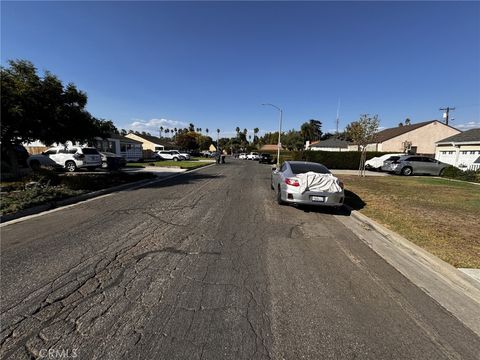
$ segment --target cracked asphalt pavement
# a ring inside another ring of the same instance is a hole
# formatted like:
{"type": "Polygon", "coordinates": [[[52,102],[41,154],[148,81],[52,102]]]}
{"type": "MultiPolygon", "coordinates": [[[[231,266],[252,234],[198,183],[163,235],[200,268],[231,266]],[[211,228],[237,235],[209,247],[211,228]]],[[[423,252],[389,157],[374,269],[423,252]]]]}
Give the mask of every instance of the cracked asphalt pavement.
{"type": "Polygon", "coordinates": [[[64,350],[80,359],[479,359],[480,341],[476,335],[372,251],[332,213],[277,205],[269,185],[270,167],[253,162],[230,160],[226,165],[208,167],[139,189],[121,192],[1,228],[1,357],[5,359],[45,358],[48,350],[64,350]]]}

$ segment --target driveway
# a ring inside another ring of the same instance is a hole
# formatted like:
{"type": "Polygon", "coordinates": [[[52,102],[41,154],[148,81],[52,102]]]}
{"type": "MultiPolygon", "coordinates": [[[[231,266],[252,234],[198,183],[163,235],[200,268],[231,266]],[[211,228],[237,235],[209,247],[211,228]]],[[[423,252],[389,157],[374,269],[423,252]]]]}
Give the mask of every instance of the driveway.
{"type": "Polygon", "coordinates": [[[231,160],[227,164],[198,170],[143,188],[119,193],[1,228],[1,343],[2,358],[22,359],[44,354],[47,349],[73,351],[79,359],[103,358],[158,359],[478,359],[480,340],[476,335],[376,254],[332,213],[277,206],[269,185],[270,167],[252,162],[231,160]]]}

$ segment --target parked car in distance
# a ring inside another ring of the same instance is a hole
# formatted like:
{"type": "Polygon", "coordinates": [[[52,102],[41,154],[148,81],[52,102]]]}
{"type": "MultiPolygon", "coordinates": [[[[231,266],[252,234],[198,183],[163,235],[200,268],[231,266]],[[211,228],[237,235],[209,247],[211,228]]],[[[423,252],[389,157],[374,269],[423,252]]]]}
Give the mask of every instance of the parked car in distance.
{"type": "Polygon", "coordinates": [[[112,169],[112,170],[121,168],[126,166],[126,159],[123,157],[114,153],[108,152],[100,152],[100,153],[102,160],[102,168],[107,169],[112,169]]]}
{"type": "Polygon", "coordinates": [[[238,157],[239,159],[246,160],[247,158],[247,154],[245,153],[240,153],[238,157]]]}
{"type": "Polygon", "coordinates": [[[86,168],[89,170],[94,170],[102,166],[101,154],[95,148],[75,146],[69,147],[60,146],[58,147],[52,147],[43,152],[42,154],[30,156],[27,160],[29,166],[33,169],[37,169],[43,166],[52,167],[52,161],[69,172],[73,172],[80,168],[86,168]]]}
{"type": "Polygon", "coordinates": [[[176,150],[161,150],[157,152],[157,154],[161,160],[169,160],[178,161],[185,160],[185,157],[182,155],[176,150]]]}
{"type": "Polygon", "coordinates": [[[439,161],[429,157],[414,155],[406,155],[408,156],[403,156],[396,160],[391,164],[391,172],[407,176],[420,174],[427,175],[434,175],[441,176],[445,168],[450,165],[439,161]]]}
{"type": "Polygon", "coordinates": [[[183,157],[186,160],[190,160],[191,156],[188,152],[175,150],[172,150],[172,151],[177,153],[178,155],[183,157]]]}
{"type": "Polygon", "coordinates": [[[273,158],[272,158],[271,154],[267,153],[261,153],[259,156],[259,160],[258,158],[259,163],[263,163],[270,164],[273,162],[273,158]]]}
{"type": "Polygon", "coordinates": [[[390,154],[386,154],[379,157],[375,157],[366,161],[365,164],[365,168],[368,170],[372,170],[377,171],[381,170],[381,168],[386,160],[393,156],[401,156],[406,155],[402,153],[398,154],[392,154],[394,153],[390,154]]]}
{"type": "Polygon", "coordinates": [[[392,170],[392,163],[396,161],[402,156],[405,156],[403,155],[399,156],[392,156],[386,159],[383,163],[380,170],[386,172],[391,172],[392,170]]]}
{"type": "Polygon", "coordinates": [[[259,154],[255,152],[251,152],[251,153],[247,155],[247,159],[250,160],[258,160],[259,158],[259,154]]]}
{"type": "Polygon", "coordinates": [[[344,200],[344,186],[342,182],[334,176],[331,173],[324,165],[318,163],[295,161],[286,161],[281,165],[280,169],[272,168],[271,183],[271,187],[276,193],[276,199],[279,204],[287,203],[313,205],[318,206],[328,206],[340,208],[343,204],[344,200]]]}

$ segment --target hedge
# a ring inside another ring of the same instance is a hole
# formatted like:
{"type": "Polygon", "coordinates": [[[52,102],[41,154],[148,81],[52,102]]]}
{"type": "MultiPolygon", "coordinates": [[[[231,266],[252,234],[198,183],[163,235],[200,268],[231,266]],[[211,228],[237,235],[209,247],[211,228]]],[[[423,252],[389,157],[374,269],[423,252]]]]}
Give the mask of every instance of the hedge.
{"type": "Polygon", "coordinates": [[[453,179],[480,183],[480,171],[468,170],[462,170],[453,166],[448,166],[450,167],[445,168],[442,174],[442,177],[453,179]]]}
{"type": "MultiPolygon", "coordinates": [[[[320,163],[331,169],[343,169],[356,170],[359,168],[361,152],[355,151],[336,152],[322,151],[305,151],[301,152],[293,152],[293,160],[300,160],[320,163]]],[[[374,157],[378,157],[390,153],[388,152],[367,152],[366,160],[370,159],[374,157]]]]}

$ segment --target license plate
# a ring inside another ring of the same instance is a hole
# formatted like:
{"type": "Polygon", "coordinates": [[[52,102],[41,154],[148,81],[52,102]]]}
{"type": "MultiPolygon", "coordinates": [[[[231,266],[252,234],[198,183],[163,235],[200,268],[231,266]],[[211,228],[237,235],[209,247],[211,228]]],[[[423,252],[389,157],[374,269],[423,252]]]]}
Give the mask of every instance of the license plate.
{"type": "Polygon", "coordinates": [[[323,202],[325,201],[325,197],[321,196],[311,196],[311,200],[315,202],[323,202]]]}

